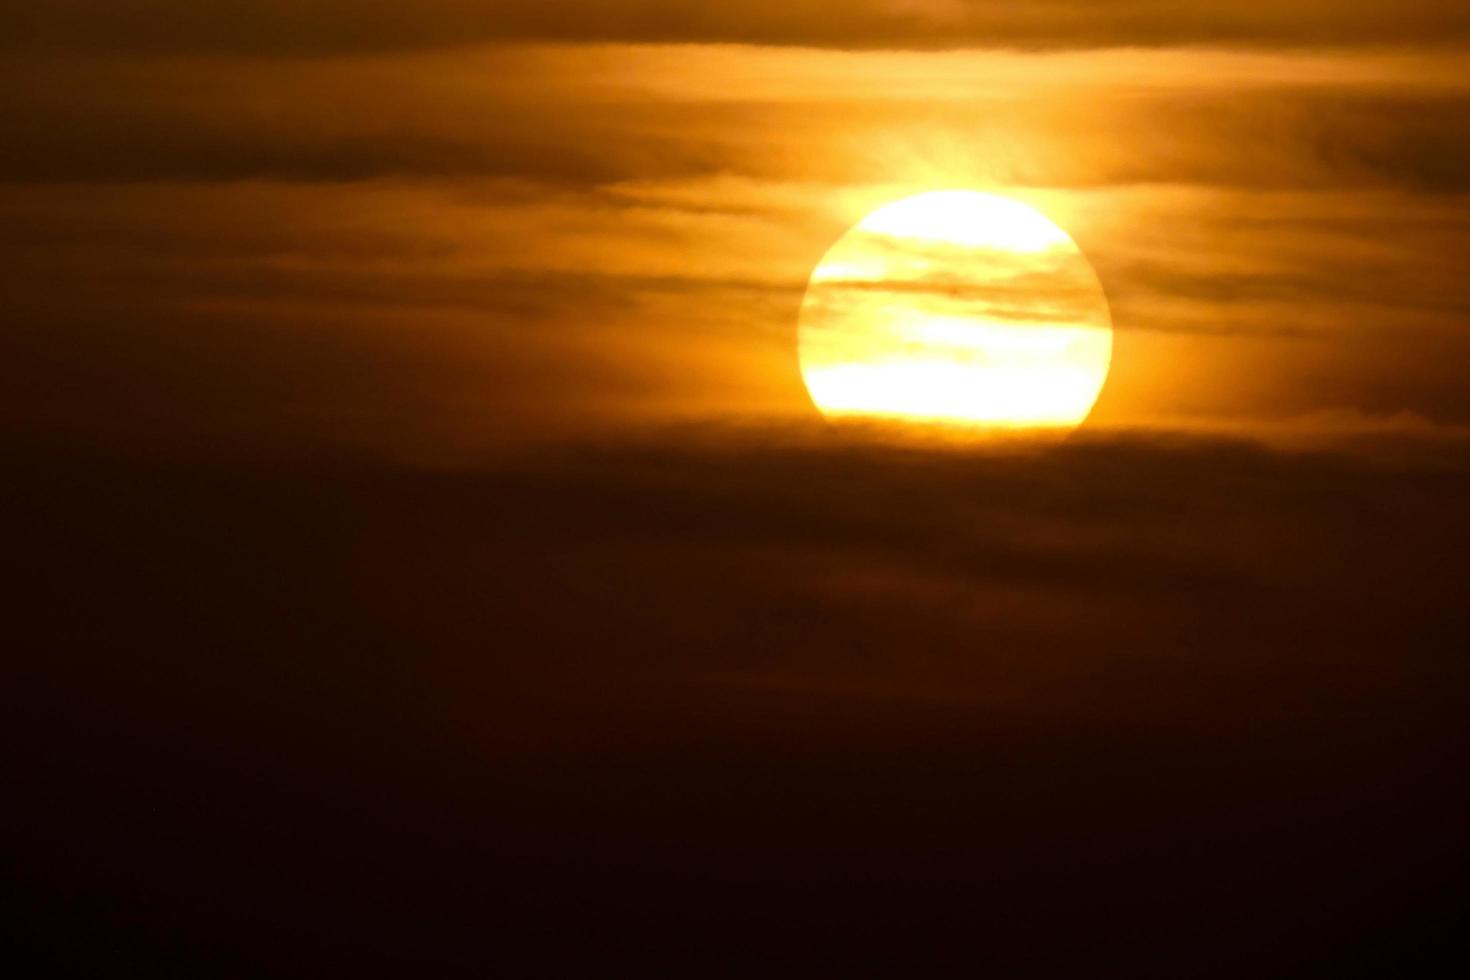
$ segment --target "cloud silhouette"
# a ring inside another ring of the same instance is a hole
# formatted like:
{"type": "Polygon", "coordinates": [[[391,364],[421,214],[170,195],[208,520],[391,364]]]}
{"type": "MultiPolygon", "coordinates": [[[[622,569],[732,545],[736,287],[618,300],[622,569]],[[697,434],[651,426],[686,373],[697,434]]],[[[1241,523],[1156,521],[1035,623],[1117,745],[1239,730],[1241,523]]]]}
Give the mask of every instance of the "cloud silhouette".
{"type": "Polygon", "coordinates": [[[759,956],[742,937],[737,961],[806,948],[812,928],[841,935],[837,958],[930,963],[936,949],[979,936],[985,959],[1039,972],[1034,945],[1060,922],[1093,961],[1137,966],[1191,954],[1199,940],[1230,937],[1220,976],[1266,951],[1316,964],[1405,957],[1449,940],[1461,896],[1466,611],[1460,589],[1470,472],[1462,446],[1403,457],[1266,451],[1244,443],[1180,438],[1089,440],[981,452],[899,446],[831,433],[685,431],[512,454],[446,470],[322,456],[192,463],[10,443],[15,469],[0,518],[24,578],[12,591],[7,767],[14,784],[15,877],[34,897],[21,932],[50,956],[130,956],[179,964],[253,963],[286,950],[312,964],[648,962],[647,949],[676,929],[675,961],[727,951],[732,921],[761,935],[759,956]],[[111,911],[116,894],[148,894],[147,922],[203,938],[183,949],[111,911]],[[1144,948],[1110,941],[1136,915],[1170,927],[1144,948]],[[299,923],[351,936],[350,944],[302,940],[299,923]],[[1383,906],[1382,890],[1409,877],[1413,902],[1383,906]],[[901,907],[918,918],[897,942],[882,931],[901,907]],[[486,953],[485,915],[506,938],[486,953]]]}

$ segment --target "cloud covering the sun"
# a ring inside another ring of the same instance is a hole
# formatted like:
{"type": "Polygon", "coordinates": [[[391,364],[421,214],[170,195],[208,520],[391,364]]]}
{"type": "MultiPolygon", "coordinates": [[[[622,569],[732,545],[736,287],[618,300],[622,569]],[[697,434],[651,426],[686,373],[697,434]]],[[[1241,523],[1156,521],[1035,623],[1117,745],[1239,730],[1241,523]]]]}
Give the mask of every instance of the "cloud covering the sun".
{"type": "Polygon", "coordinates": [[[161,429],[184,441],[334,441],[392,452],[450,452],[511,434],[561,434],[692,417],[793,417],[809,410],[795,367],[794,327],[806,276],[839,234],[872,208],[916,191],[971,186],[1036,205],[1074,236],[1103,279],[1118,332],[1113,372],[1093,420],[1107,428],[1167,419],[1279,426],[1307,417],[1420,418],[1452,428],[1469,420],[1470,290],[1458,259],[1470,245],[1470,74],[1454,5],[1380,5],[938,4],[759,4],[749,10],[699,4],[493,4],[437,3],[409,8],[322,3],[189,6],[161,1],[127,7],[77,2],[28,6],[3,41],[21,52],[0,64],[0,273],[13,326],[0,341],[0,415],[7,427],[126,438],[161,429]]]}
{"type": "Polygon", "coordinates": [[[1464,945],[1470,408],[1470,6],[1462,0],[28,0],[0,14],[0,523],[15,584],[6,593],[7,882],[26,892],[20,924],[74,967],[91,952],[114,961],[90,974],[453,975],[478,956],[499,957],[482,975],[707,973],[712,962],[755,976],[810,959],[810,976],[881,971],[903,943],[934,959],[892,975],[955,975],[954,950],[986,958],[979,975],[1032,976],[1069,954],[1100,976],[1255,976],[1266,961],[1303,975],[1407,974],[1464,945]],[[822,422],[801,383],[796,329],[808,276],[842,233],[883,204],[937,188],[985,190],[1034,206],[1073,237],[1102,282],[1115,328],[1110,374],[1088,423],[1065,439],[971,442],[822,422]],[[564,950],[588,951],[593,968],[551,966],[564,950]],[[1108,959],[1144,946],[1151,971],[1108,959]]]}

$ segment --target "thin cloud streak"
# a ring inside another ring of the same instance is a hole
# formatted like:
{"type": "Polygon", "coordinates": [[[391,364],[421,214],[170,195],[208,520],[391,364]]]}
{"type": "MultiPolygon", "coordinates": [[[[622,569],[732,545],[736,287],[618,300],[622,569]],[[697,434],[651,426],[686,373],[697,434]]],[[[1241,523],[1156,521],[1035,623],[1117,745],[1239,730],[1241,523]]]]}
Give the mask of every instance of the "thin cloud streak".
{"type": "Polygon", "coordinates": [[[1470,38],[1470,17],[1455,0],[1403,0],[1390,9],[1369,0],[1300,0],[1289,8],[1260,0],[1223,5],[1204,0],[1126,0],[1101,4],[1080,0],[1033,0],[992,3],[974,0],[755,0],[735,7],[683,0],[423,0],[411,9],[334,0],[226,0],[203,7],[180,0],[137,0],[123,8],[106,0],[55,0],[25,7],[9,15],[4,45],[10,49],[169,53],[210,52],[282,57],[453,47],[488,41],[727,43],[841,48],[939,50],[979,46],[1045,49],[1172,45],[1253,48],[1320,46],[1454,45],[1470,38]]]}

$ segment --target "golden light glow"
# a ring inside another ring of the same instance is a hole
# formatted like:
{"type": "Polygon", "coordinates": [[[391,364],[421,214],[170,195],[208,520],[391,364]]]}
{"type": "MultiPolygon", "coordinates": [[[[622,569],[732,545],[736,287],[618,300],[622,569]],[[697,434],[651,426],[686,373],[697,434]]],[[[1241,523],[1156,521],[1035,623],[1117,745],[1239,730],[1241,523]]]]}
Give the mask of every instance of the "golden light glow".
{"type": "Polygon", "coordinates": [[[1090,264],[1066,232],[1029,206],[992,194],[943,190],[898,201],[868,215],[829,251],[812,274],[802,309],[799,340],[802,375],[814,402],[827,417],[867,417],[1008,429],[1076,426],[1086,418],[1100,393],[1111,361],[1112,327],[1105,295],[1090,264]]]}

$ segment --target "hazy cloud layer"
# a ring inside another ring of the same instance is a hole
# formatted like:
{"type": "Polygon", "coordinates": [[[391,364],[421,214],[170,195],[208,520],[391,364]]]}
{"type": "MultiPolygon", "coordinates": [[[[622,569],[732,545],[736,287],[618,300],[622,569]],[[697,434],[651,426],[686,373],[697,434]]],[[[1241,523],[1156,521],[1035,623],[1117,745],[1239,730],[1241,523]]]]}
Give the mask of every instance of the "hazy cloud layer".
{"type": "Polygon", "coordinates": [[[1429,938],[1457,945],[1465,862],[1465,499],[1470,483],[1464,450],[1406,459],[1268,453],[1244,444],[1171,438],[976,452],[901,448],[814,434],[681,431],[638,441],[583,442],[442,471],[315,458],[277,465],[189,465],[12,446],[0,524],[19,568],[6,670],[12,878],[33,892],[20,932],[53,954],[254,966],[302,944],[300,964],[429,965],[649,961],[649,948],[729,964],[834,937],[822,961],[934,963],[949,948],[1039,974],[1036,950],[1066,922],[1069,953],[1137,975],[1136,964],[1193,960],[1202,941],[1221,947],[1205,975],[1237,976],[1264,955],[1336,969],[1420,954],[1429,938]],[[1115,936],[1141,917],[1160,937],[1120,949],[1115,936]],[[895,916],[914,916],[899,946],[888,935],[895,916]],[[795,939],[772,934],[772,921],[800,923],[795,939]],[[150,896],[117,912],[116,895],[150,896]]]}
{"type": "Polygon", "coordinates": [[[8,881],[25,892],[20,931],[73,973],[371,975],[476,972],[486,975],[739,972],[955,974],[1259,975],[1262,961],[1301,975],[1406,972],[1464,946],[1467,556],[1470,551],[1470,14],[1463,3],[866,0],[695,2],[51,0],[7,12],[0,35],[0,522],[14,574],[5,658],[8,881]],[[824,425],[807,400],[796,356],[796,320],[809,273],[845,228],[905,194],[960,186],[1033,203],[1072,235],[1100,275],[1116,327],[1110,377],[1088,426],[1065,440],[975,444],[824,425]],[[954,949],[985,957],[982,969],[955,970],[954,949]]]}
{"type": "MultiPolygon", "coordinates": [[[[337,440],[396,453],[434,455],[477,443],[697,415],[799,415],[807,410],[794,355],[794,325],[806,274],[844,223],[902,190],[874,188],[846,202],[821,185],[704,182],[626,186],[551,196],[492,181],[440,187],[394,182],[312,185],[266,183],[25,186],[0,195],[10,242],[6,299],[13,323],[3,338],[4,405],[11,425],[109,437],[320,444],[337,440]]],[[[1409,410],[1450,425],[1470,414],[1461,373],[1469,343],[1460,325],[1468,302],[1458,263],[1467,231],[1441,205],[1393,194],[1354,195],[1353,211],[1339,210],[1340,196],[1181,190],[1051,192],[1033,199],[1072,228],[1103,277],[1119,330],[1112,377],[1096,420],[1106,426],[1184,417],[1270,421],[1351,408],[1373,419],[1409,410]]]]}
{"type": "Polygon", "coordinates": [[[857,0],[763,0],[733,5],[684,0],[430,0],[409,7],[322,0],[235,0],[203,6],[178,0],[135,0],[125,5],[98,0],[58,0],[17,9],[8,16],[5,45],[26,50],[41,48],[162,51],[221,51],[284,55],[462,45],[493,40],[623,41],[763,44],[829,47],[941,49],[980,46],[1035,48],[1173,45],[1306,46],[1456,43],[1470,35],[1470,16],[1455,0],[1406,0],[1388,7],[1368,0],[1303,0],[1287,5],[1256,0],[1227,4],[1198,0],[1125,0],[1100,4],[1086,0],[857,0]]]}
{"type": "Polygon", "coordinates": [[[36,49],[0,67],[0,286],[15,325],[3,339],[3,412],[9,426],[132,438],[162,428],[181,441],[340,442],[429,455],[498,440],[698,416],[799,416],[809,410],[795,362],[795,316],[807,276],[837,235],[869,209],[908,193],[946,187],[991,188],[1035,203],[1071,232],[1100,273],[1119,332],[1113,371],[1093,421],[1105,427],[1194,418],[1295,426],[1302,417],[1392,419],[1406,412],[1452,428],[1470,418],[1462,366],[1470,356],[1470,288],[1457,260],[1470,245],[1470,77],[1456,48],[971,51],[932,54],[715,46],[515,44],[271,58],[230,54],[36,49]]]}
{"type": "Polygon", "coordinates": [[[1151,55],[1041,56],[1018,64],[1016,56],[976,54],[963,69],[964,80],[907,89],[915,67],[911,56],[851,55],[805,71],[803,53],[724,52],[717,61],[730,83],[682,90],[670,78],[711,70],[697,52],[630,48],[489,50],[421,57],[304,61],[282,65],[246,60],[21,60],[6,67],[0,124],[8,149],[0,158],[0,178],[11,180],[206,180],[252,178],[332,181],[382,177],[512,177],[559,186],[735,174],[761,178],[861,182],[917,180],[932,174],[1015,185],[1086,186],[1152,182],[1295,188],[1386,186],[1452,194],[1470,189],[1470,93],[1459,59],[1303,59],[1206,56],[1193,63],[1160,54],[1161,66],[1130,74],[1123,65],[1150,62],[1151,55]],[[1339,83],[1317,76],[1335,64],[1346,77],[1339,83]],[[874,76],[889,80],[882,95],[873,90],[874,76]]]}

